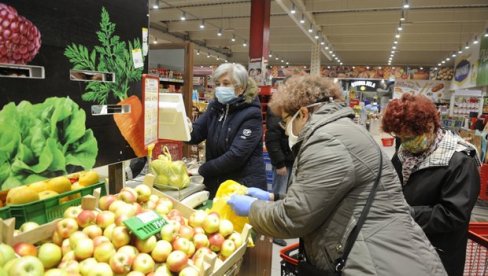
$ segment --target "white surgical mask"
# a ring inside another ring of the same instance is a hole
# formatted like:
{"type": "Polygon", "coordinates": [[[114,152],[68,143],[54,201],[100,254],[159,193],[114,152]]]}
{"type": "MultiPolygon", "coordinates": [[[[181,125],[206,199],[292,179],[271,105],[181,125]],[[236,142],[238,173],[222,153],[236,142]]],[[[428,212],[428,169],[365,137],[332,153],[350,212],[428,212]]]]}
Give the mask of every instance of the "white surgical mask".
{"type": "Polygon", "coordinates": [[[288,143],[291,150],[298,141],[298,136],[293,133],[293,121],[296,117],[299,112],[298,110],[298,112],[294,114],[294,115],[289,121],[286,127],[287,129],[286,131],[288,135],[288,143]]]}
{"type": "Polygon", "coordinates": [[[236,98],[235,91],[234,87],[229,87],[219,86],[215,88],[215,95],[219,102],[223,104],[225,104],[236,98]]]}

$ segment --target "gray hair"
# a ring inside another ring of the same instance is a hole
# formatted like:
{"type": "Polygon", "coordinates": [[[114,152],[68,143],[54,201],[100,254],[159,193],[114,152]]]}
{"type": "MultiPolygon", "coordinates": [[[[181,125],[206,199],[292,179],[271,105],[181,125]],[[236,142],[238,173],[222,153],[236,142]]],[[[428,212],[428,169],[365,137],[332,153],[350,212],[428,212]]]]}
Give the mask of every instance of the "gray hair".
{"type": "Polygon", "coordinates": [[[246,69],[243,65],[235,63],[224,63],[220,65],[219,65],[213,74],[213,77],[214,81],[217,80],[228,73],[234,82],[236,87],[242,87],[244,91],[245,90],[247,85],[248,79],[248,73],[246,69]]]}

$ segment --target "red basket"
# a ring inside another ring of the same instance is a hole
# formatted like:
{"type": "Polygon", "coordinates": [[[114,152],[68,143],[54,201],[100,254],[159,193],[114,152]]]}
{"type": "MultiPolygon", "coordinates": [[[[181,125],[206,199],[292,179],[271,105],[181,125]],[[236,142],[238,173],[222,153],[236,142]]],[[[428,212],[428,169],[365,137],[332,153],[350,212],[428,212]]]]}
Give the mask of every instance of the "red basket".
{"type": "Polygon", "coordinates": [[[299,262],[297,257],[298,253],[298,251],[299,243],[296,243],[288,245],[280,250],[280,257],[282,258],[281,263],[281,275],[284,276],[291,276],[298,275],[297,267],[299,262]]]}
{"type": "Polygon", "coordinates": [[[469,228],[468,237],[468,241],[466,253],[466,258],[464,272],[464,276],[468,276],[488,275],[488,223],[470,223],[469,228]]]}
{"type": "Polygon", "coordinates": [[[160,139],[155,145],[152,154],[152,160],[157,159],[159,155],[163,153],[162,151],[165,145],[168,149],[171,155],[173,161],[180,160],[183,158],[183,144],[181,141],[167,140],[160,139]]]}
{"type": "Polygon", "coordinates": [[[382,144],[385,147],[390,147],[394,145],[394,138],[392,137],[390,138],[381,138],[382,144]]]}
{"type": "Polygon", "coordinates": [[[488,164],[482,164],[480,168],[480,188],[479,199],[484,200],[488,200],[488,164]]]}

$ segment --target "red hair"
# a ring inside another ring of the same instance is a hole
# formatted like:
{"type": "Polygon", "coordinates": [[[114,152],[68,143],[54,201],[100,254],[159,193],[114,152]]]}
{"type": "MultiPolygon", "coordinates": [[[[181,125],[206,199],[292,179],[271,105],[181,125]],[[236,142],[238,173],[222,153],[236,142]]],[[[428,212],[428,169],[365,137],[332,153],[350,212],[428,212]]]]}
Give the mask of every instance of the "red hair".
{"type": "Polygon", "coordinates": [[[434,127],[434,132],[440,128],[440,120],[437,108],[433,102],[427,97],[421,95],[415,96],[406,92],[400,99],[392,100],[388,105],[383,115],[382,124],[382,128],[384,132],[397,134],[404,133],[409,133],[417,135],[420,135],[431,131],[431,123],[434,127]]]}

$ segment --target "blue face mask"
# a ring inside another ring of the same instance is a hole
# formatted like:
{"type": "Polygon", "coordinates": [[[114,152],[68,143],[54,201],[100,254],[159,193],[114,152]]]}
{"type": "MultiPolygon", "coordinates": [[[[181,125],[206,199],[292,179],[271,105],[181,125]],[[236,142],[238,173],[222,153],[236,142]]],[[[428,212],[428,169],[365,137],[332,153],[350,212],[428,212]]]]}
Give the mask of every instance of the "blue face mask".
{"type": "Polygon", "coordinates": [[[234,87],[229,87],[218,86],[215,90],[215,95],[219,102],[223,104],[225,104],[236,98],[234,87]]]}

